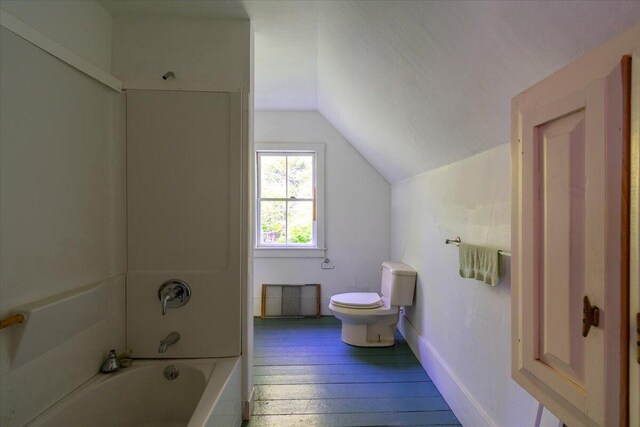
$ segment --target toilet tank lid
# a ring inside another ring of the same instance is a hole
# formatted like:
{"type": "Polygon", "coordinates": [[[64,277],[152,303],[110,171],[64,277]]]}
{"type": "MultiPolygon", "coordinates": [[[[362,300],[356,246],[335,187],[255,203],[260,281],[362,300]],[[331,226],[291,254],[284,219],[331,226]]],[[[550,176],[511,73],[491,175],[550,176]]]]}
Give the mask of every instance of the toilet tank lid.
{"type": "Polygon", "coordinates": [[[416,276],[416,271],[412,268],[406,264],[399,262],[394,262],[386,261],[388,262],[383,262],[382,267],[390,271],[391,274],[403,276],[416,276]]]}

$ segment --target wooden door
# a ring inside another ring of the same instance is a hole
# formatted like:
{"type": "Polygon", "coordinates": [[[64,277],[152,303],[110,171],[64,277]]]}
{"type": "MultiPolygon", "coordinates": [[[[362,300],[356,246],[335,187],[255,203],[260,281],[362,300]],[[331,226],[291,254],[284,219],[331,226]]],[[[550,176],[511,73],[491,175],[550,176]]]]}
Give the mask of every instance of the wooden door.
{"type": "Polygon", "coordinates": [[[600,370],[586,368],[602,364],[604,357],[604,339],[602,329],[592,328],[587,338],[581,337],[582,303],[586,294],[594,304],[603,305],[605,270],[604,265],[605,193],[604,82],[600,80],[553,103],[523,113],[523,142],[522,146],[523,178],[522,196],[523,202],[522,222],[531,226],[524,226],[522,253],[522,291],[524,300],[535,303],[523,307],[523,369],[537,377],[544,385],[557,391],[574,406],[602,425],[604,420],[603,407],[604,379],[600,370]]]}
{"type": "MultiPolygon", "coordinates": [[[[630,311],[629,337],[629,426],[640,426],[640,329],[640,280],[640,66],[635,65],[632,71],[631,117],[630,130],[631,143],[630,152],[630,167],[631,171],[630,188],[630,311]]],[[[633,52],[633,64],[640,64],[640,48],[633,52]]]]}
{"type": "MultiPolygon", "coordinates": [[[[623,288],[621,257],[622,210],[623,142],[624,91],[621,66],[611,62],[614,52],[601,50],[586,60],[592,69],[570,66],[514,98],[512,114],[512,164],[513,168],[512,219],[512,337],[513,341],[512,376],[524,388],[569,426],[618,426],[625,422],[620,402],[627,396],[621,386],[622,341],[621,336],[621,292],[623,288]],[[599,310],[599,325],[591,327],[585,337],[583,330],[583,305],[585,295],[599,310]]],[[[626,48],[618,45],[613,51],[626,48]]]]}

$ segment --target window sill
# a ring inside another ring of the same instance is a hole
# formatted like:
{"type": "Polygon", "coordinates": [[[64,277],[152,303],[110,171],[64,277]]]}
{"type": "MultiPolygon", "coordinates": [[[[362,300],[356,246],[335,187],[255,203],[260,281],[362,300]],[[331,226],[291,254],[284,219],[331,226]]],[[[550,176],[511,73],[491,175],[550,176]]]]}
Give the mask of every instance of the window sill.
{"type": "Polygon", "coordinates": [[[326,252],[326,248],[268,248],[260,247],[258,248],[254,248],[254,258],[325,258],[326,252]]]}

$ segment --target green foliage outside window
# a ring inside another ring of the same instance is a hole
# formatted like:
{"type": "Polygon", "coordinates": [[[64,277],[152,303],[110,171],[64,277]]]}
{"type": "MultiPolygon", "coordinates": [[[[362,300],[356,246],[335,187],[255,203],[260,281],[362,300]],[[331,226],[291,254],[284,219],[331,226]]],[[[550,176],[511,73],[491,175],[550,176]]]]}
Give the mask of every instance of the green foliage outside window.
{"type": "Polygon", "coordinates": [[[260,225],[261,233],[260,240],[262,244],[284,245],[288,244],[303,245],[313,244],[313,156],[309,154],[271,155],[262,154],[260,158],[260,225]]]}

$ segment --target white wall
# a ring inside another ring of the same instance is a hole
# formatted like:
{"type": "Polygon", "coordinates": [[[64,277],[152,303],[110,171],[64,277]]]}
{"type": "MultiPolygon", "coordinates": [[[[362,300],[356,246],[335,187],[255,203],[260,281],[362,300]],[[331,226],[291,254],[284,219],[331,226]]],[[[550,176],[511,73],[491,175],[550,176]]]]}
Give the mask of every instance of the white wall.
{"type": "MultiPolygon", "coordinates": [[[[110,348],[124,349],[125,201],[125,153],[123,96],[48,54],[2,27],[0,41],[0,174],[0,317],[4,317],[19,306],[96,283],[102,286],[99,307],[105,310],[95,323],[72,326],[73,336],[64,334],[69,319],[81,317],[80,312],[70,312],[36,332],[28,332],[37,319],[35,315],[25,323],[0,331],[0,424],[7,427],[22,425],[98,372],[101,363],[110,348]],[[16,356],[23,343],[33,339],[32,333],[49,343],[46,348],[19,363],[16,356]]],[[[87,19],[85,37],[95,40],[110,38],[110,33],[103,20],[84,13],[86,5],[75,2],[65,2],[62,8],[78,3],[77,10],[57,9],[49,15],[51,29],[71,24],[68,20],[58,21],[59,14],[75,13],[87,19]]]]}
{"type": "Polygon", "coordinates": [[[97,1],[57,0],[0,0],[0,7],[53,40],[96,65],[110,74],[111,68],[112,17],[97,1]]]}
{"type": "Polygon", "coordinates": [[[113,32],[113,75],[122,80],[161,80],[161,76],[170,70],[175,72],[177,80],[208,82],[214,83],[221,90],[249,92],[250,83],[250,24],[248,20],[220,20],[187,18],[168,16],[118,16],[114,19],[113,32]]]}
{"type": "Polygon", "coordinates": [[[335,293],[380,291],[380,267],[382,262],[389,259],[390,185],[318,112],[256,111],[255,116],[255,143],[282,142],[321,142],[326,144],[325,159],[325,219],[327,256],[336,267],[332,270],[321,270],[322,258],[254,258],[254,315],[260,315],[261,284],[266,283],[320,283],[322,287],[322,314],[330,314],[328,307],[330,297],[335,293]]]}
{"type": "MultiPolygon", "coordinates": [[[[533,399],[510,378],[510,283],[508,270],[498,287],[491,287],[479,281],[460,278],[458,272],[458,250],[454,245],[444,245],[445,239],[460,236],[463,241],[508,249],[510,245],[510,149],[508,143],[475,156],[396,183],[392,186],[391,233],[391,258],[409,264],[418,271],[415,306],[407,308],[407,317],[403,323],[405,336],[449,404],[465,426],[524,426],[529,421],[533,399]]],[[[503,258],[505,267],[509,267],[509,258],[503,258]]]]}

